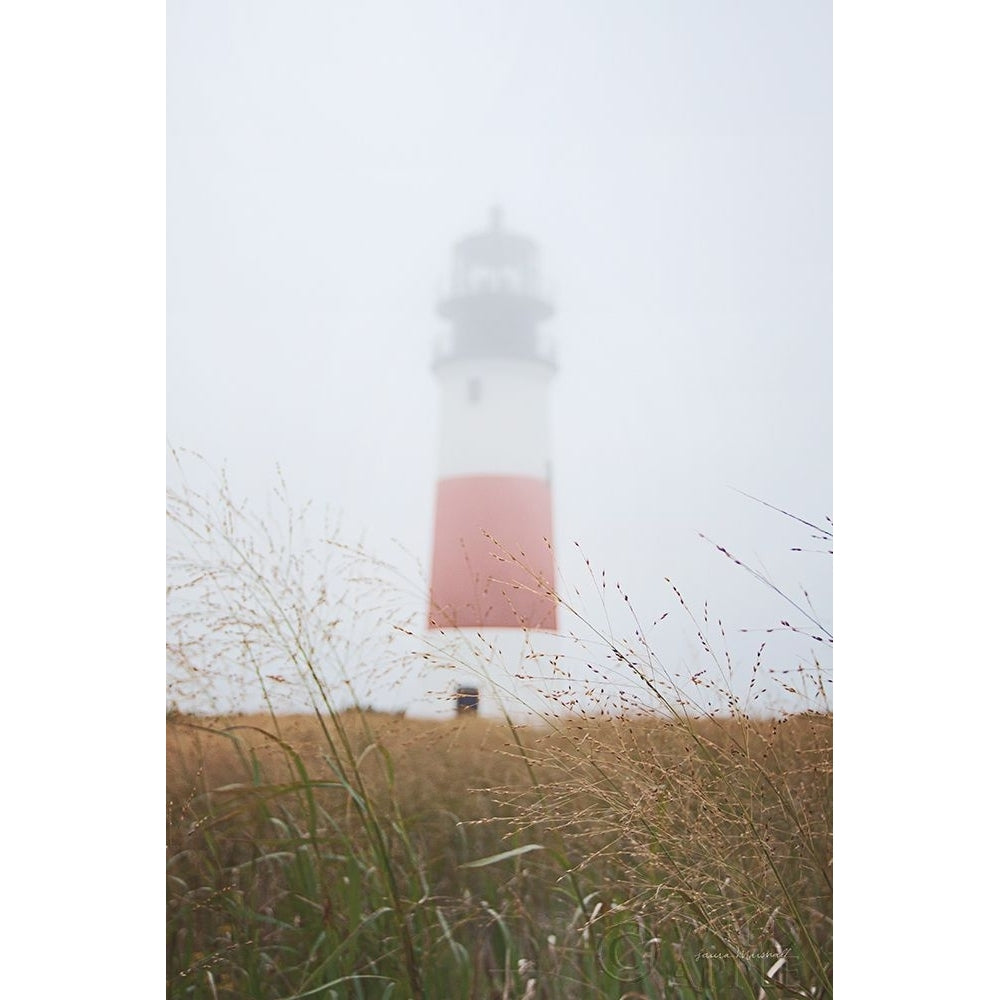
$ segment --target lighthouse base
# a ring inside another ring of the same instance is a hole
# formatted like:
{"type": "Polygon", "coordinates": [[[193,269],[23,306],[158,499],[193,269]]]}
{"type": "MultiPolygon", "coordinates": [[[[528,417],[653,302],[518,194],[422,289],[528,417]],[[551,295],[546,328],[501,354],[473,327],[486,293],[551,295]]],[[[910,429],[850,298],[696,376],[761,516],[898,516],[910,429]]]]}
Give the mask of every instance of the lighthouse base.
{"type": "Polygon", "coordinates": [[[517,629],[446,629],[427,633],[428,650],[421,675],[421,696],[408,706],[406,714],[417,717],[440,718],[457,715],[464,690],[476,689],[476,712],[481,716],[523,723],[539,722],[560,715],[566,693],[565,675],[560,665],[563,638],[555,634],[517,629]]]}

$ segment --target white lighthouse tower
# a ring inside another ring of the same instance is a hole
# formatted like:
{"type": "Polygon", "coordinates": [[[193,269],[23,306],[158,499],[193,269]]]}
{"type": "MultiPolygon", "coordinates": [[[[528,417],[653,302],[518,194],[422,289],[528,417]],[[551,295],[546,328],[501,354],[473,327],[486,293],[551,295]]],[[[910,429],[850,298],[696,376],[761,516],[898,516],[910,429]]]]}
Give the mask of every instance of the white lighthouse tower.
{"type": "Polygon", "coordinates": [[[557,624],[552,517],[549,387],[557,367],[550,347],[544,345],[537,327],[553,313],[539,289],[536,246],[530,239],[505,230],[499,210],[494,208],[489,229],[461,240],[455,247],[450,289],[438,308],[452,329],[434,356],[433,367],[440,386],[440,449],[428,622],[431,631],[467,637],[466,653],[454,663],[454,683],[466,690],[461,704],[470,705],[473,689],[481,693],[483,709],[516,709],[518,700],[533,701],[530,679],[523,663],[533,636],[555,631],[557,624]],[[476,663],[457,662],[475,656],[476,663]]]}

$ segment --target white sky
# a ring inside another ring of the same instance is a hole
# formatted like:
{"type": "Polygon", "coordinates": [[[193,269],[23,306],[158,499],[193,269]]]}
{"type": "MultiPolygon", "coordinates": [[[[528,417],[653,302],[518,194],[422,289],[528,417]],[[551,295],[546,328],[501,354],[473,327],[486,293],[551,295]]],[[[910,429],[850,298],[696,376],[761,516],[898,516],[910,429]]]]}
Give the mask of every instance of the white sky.
{"type": "Polygon", "coordinates": [[[444,327],[433,308],[449,272],[452,243],[485,223],[490,204],[502,204],[509,227],[536,238],[557,312],[545,328],[557,341],[561,367],[552,395],[556,542],[566,592],[585,577],[573,542],[626,589],[648,623],[673,606],[662,578],[669,576],[695,605],[707,599],[731,628],[773,626],[781,616],[772,595],[698,539],[701,531],[765,570],[793,595],[804,585],[827,623],[831,612],[830,557],[787,552],[793,544],[813,548],[808,532],[734,492],[742,490],[819,524],[832,513],[831,184],[831,25],[828,5],[800,3],[264,3],[171,2],[167,10],[167,432],[171,445],[195,450],[228,471],[237,489],[261,505],[279,462],[294,498],[329,507],[378,551],[392,537],[427,571],[436,469],[436,387],[429,366],[432,341],[444,327]]]}

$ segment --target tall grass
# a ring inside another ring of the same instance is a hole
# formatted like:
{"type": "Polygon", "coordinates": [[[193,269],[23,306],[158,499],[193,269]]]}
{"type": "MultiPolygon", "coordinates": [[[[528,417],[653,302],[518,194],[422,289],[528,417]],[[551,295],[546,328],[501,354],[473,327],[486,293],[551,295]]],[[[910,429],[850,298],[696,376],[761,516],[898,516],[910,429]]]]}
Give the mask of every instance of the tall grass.
{"type": "Polygon", "coordinates": [[[732,664],[701,616],[673,592],[712,667],[684,679],[662,665],[640,627],[626,639],[587,619],[578,631],[588,672],[567,680],[559,708],[526,724],[469,717],[427,722],[363,709],[373,691],[403,664],[420,664],[407,643],[416,633],[384,567],[335,542],[335,568],[298,538],[304,520],[287,514],[278,531],[233,500],[223,480],[214,496],[182,490],[168,501],[174,536],[170,600],[170,682],[180,701],[205,686],[207,713],[168,713],[167,837],[168,996],[180,998],[531,998],[832,996],[831,875],[832,715],[824,705],[825,681],[819,666],[767,666],[763,649],[752,666],[749,691],[734,692],[732,664]],[[775,683],[801,691],[807,711],[755,712],[759,690],[775,683]],[[226,713],[227,692],[249,677],[259,697],[258,714],[226,713]]]}

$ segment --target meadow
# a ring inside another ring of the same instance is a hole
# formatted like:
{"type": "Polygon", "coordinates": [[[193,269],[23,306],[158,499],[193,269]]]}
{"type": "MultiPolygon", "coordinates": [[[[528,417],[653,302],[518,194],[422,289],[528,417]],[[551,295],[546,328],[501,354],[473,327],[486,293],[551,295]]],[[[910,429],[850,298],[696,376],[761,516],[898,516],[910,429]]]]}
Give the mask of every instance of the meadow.
{"type": "Polygon", "coordinates": [[[831,716],[807,713],[774,720],[569,720],[562,726],[516,728],[471,716],[436,722],[354,711],[327,717],[168,718],[168,995],[172,997],[388,997],[509,998],[831,996],[831,716]]]}
{"type": "MultiPolygon", "coordinates": [[[[697,672],[683,691],[637,627],[632,640],[594,630],[586,656],[621,667],[630,683],[599,703],[572,698],[527,722],[465,714],[433,721],[362,709],[363,664],[392,665],[389,650],[365,646],[380,630],[412,645],[413,623],[397,618],[381,568],[334,542],[327,548],[343,560],[335,570],[299,539],[301,521],[290,515],[273,528],[234,502],[223,492],[204,501],[192,491],[170,497],[169,511],[178,539],[172,550],[168,595],[169,690],[186,696],[226,671],[258,690],[265,704],[258,714],[170,709],[167,714],[167,992],[168,998],[266,1000],[374,998],[445,1000],[832,997],[832,715],[825,696],[829,677],[816,658],[769,670],[758,651],[749,687],[736,694],[729,651],[713,652],[705,615],[694,615],[675,594],[714,670],[697,672]],[[792,709],[770,711],[753,707],[768,684],[802,696],[792,709]],[[308,695],[311,710],[285,711],[278,696],[292,678],[308,695]]],[[[803,624],[782,621],[781,628],[821,644],[832,638],[806,605],[803,624]]]]}

